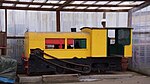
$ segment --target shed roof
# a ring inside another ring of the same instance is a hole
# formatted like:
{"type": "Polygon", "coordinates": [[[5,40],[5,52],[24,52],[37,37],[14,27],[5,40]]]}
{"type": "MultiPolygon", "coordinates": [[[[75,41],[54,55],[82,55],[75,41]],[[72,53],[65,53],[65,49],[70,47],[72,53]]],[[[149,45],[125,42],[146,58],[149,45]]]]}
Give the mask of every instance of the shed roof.
{"type": "Polygon", "coordinates": [[[65,11],[82,12],[127,12],[131,9],[141,6],[147,3],[148,2],[150,2],[149,0],[0,0],[0,9],[10,9],[25,10],[29,10],[46,11],[65,11]]]}

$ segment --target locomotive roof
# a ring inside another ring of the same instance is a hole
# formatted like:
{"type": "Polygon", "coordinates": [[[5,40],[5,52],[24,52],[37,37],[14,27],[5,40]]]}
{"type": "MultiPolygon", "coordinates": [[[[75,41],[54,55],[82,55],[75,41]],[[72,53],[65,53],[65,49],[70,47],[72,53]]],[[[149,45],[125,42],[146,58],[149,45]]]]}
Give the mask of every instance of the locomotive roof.
{"type": "Polygon", "coordinates": [[[130,27],[107,27],[103,28],[95,27],[84,27],[79,30],[86,29],[92,29],[90,30],[97,29],[134,29],[130,27]]]}

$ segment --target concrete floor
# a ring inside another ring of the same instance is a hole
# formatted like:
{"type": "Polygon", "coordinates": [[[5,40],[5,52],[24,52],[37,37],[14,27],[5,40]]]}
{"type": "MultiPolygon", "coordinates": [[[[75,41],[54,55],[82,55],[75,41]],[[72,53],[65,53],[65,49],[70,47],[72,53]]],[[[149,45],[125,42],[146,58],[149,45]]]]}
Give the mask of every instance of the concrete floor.
{"type": "MultiPolygon", "coordinates": [[[[150,77],[148,76],[146,76],[141,74],[135,73],[137,72],[125,71],[127,72],[122,72],[118,74],[131,74],[132,76],[116,78],[117,77],[112,78],[114,77],[110,78],[103,78],[93,81],[87,81],[81,82],[67,83],[60,83],[63,84],[150,84],[150,77]]],[[[57,83],[56,83],[54,84],[59,84],[57,83]]]]}
{"type": "MultiPolygon", "coordinates": [[[[68,83],[60,83],[63,84],[150,84],[150,77],[142,76],[133,76],[135,77],[128,78],[114,79],[103,79],[95,81],[89,82],[82,82],[68,83]]],[[[55,82],[55,84],[56,84],[56,83],[55,82]]],[[[57,84],[58,84],[58,83],[57,82],[57,84]]]]}
{"type": "Polygon", "coordinates": [[[79,76],[78,78],[80,81],[81,82],[77,81],[71,82],[65,83],[67,82],[63,83],[65,82],[57,83],[46,83],[40,82],[36,83],[38,82],[34,83],[15,83],[18,84],[150,84],[150,77],[148,76],[142,75],[134,72],[128,71],[124,72],[116,72],[112,74],[105,74],[93,75],[79,76]]]}

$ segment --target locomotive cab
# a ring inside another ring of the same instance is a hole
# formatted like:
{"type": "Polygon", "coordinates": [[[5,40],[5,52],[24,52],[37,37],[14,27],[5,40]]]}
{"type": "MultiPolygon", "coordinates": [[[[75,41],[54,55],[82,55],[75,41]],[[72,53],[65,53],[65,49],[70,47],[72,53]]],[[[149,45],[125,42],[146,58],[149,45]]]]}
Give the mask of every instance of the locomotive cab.
{"type": "Polygon", "coordinates": [[[108,36],[107,49],[107,53],[108,57],[111,56],[115,56],[128,57],[132,57],[132,28],[108,28],[108,34],[110,29],[112,31],[113,29],[114,37],[113,38],[108,36]]]}

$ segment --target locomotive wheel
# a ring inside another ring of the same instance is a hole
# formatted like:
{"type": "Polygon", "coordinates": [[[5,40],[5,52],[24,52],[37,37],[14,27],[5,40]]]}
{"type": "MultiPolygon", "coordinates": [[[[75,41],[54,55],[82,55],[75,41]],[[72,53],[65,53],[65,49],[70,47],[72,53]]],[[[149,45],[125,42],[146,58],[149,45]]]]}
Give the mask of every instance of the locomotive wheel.
{"type": "Polygon", "coordinates": [[[55,73],[58,74],[64,74],[65,73],[65,69],[58,67],[56,67],[56,69],[55,73]]]}
{"type": "Polygon", "coordinates": [[[98,73],[106,73],[106,71],[104,70],[98,69],[98,73]]]}
{"type": "Polygon", "coordinates": [[[91,72],[91,67],[90,67],[86,66],[88,67],[83,67],[82,70],[87,73],[87,74],[91,72]]]}

